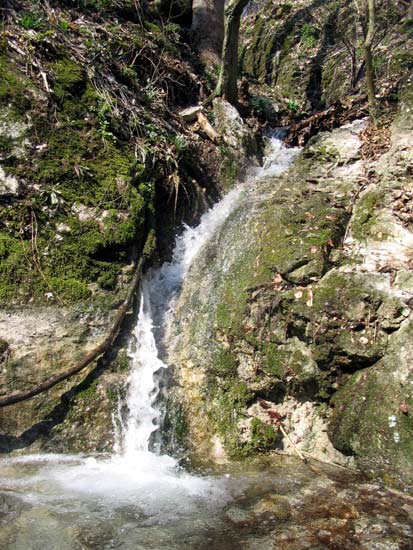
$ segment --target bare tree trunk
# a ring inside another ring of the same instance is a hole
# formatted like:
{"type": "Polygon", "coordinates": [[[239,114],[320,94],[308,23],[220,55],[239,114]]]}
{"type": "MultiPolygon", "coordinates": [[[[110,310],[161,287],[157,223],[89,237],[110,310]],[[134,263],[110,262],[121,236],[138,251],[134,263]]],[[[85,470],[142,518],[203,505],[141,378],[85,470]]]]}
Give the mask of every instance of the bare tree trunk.
{"type": "Polygon", "coordinates": [[[411,21],[413,20],[413,0],[412,0],[408,9],[407,15],[407,19],[411,21]]]}
{"type": "Polygon", "coordinates": [[[205,65],[214,64],[220,64],[221,60],[222,46],[224,35],[224,8],[225,0],[193,0],[192,5],[192,12],[193,16],[192,23],[192,31],[194,31],[196,47],[199,52],[200,58],[205,65]]]}
{"type": "Polygon", "coordinates": [[[370,114],[374,122],[376,120],[377,112],[377,105],[375,95],[375,80],[372,49],[373,41],[376,28],[376,11],[375,0],[366,0],[367,8],[367,17],[368,23],[367,28],[367,32],[363,47],[364,58],[366,69],[366,80],[370,114]]]}
{"type": "Polygon", "coordinates": [[[239,35],[241,15],[249,0],[230,0],[225,8],[225,30],[223,47],[222,52],[222,61],[219,79],[215,95],[222,97],[232,104],[236,104],[238,97],[237,83],[238,73],[238,53],[239,35]]]}

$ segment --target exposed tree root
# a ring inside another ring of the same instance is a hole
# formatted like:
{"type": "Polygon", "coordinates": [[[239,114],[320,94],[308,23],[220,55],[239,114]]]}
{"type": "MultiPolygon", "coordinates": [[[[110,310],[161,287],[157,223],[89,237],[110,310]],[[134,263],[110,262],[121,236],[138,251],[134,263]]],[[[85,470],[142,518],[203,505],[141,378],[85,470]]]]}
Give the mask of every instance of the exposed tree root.
{"type": "Polygon", "coordinates": [[[25,401],[42,393],[50,389],[59,383],[72,377],[80,372],[97,359],[108,351],[119,332],[121,326],[126,314],[131,306],[141,279],[143,267],[150,254],[150,242],[153,238],[151,233],[146,242],[144,250],[136,266],[134,274],[129,286],[127,295],[125,300],[117,311],[111,326],[104,340],[81,360],[69,369],[47,379],[38,385],[30,389],[14,394],[0,398],[0,408],[25,401]]]}

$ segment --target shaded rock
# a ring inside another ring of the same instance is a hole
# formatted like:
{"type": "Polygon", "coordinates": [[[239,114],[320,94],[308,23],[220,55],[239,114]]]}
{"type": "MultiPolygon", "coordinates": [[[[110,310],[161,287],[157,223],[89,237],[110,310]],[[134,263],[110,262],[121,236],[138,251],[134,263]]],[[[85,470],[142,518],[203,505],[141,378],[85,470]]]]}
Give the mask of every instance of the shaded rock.
{"type": "Polygon", "coordinates": [[[413,486],[413,473],[411,463],[413,452],[413,425],[409,412],[405,414],[401,405],[406,402],[409,411],[413,405],[413,370],[411,366],[413,361],[413,323],[410,319],[405,322],[400,330],[390,337],[387,352],[380,362],[351,376],[333,398],[334,413],[329,425],[329,435],[335,447],[344,452],[353,454],[366,470],[378,472],[388,481],[399,482],[400,478],[404,480],[404,484],[413,486]]]}
{"type": "Polygon", "coordinates": [[[194,107],[189,107],[179,112],[179,116],[186,122],[193,122],[197,120],[198,116],[198,114],[202,112],[203,110],[202,106],[192,106],[194,107]]]}

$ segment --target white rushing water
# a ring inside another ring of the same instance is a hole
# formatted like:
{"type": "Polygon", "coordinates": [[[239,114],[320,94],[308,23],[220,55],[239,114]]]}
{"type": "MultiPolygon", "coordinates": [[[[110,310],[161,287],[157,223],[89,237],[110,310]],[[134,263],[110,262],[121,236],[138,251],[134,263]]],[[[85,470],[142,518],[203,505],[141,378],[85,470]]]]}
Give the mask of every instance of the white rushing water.
{"type": "Polygon", "coordinates": [[[149,452],[150,435],[159,428],[160,411],[154,406],[159,391],[156,373],[167,367],[160,359],[154,332],[154,324],[166,330],[166,325],[172,320],[175,298],[192,263],[204,246],[215,234],[239,203],[247,187],[251,188],[253,184],[265,177],[278,175],[287,169],[298,153],[298,149],[286,149],[278,135],[269,139],[266,159],[263,167],[255,170],[248,183],[239,184],[233,189],[218,203],[203,215],[198,226],[194,228],[187,226],[181,235],[177,238],[171,262],[164,263],[159,269],[151,270],[143,281],[140,302],[140,312],[131,343],[130,356],[133,364],[129,384],[129,390],[127,400],[129,415],[127,423],[123,428],[123,443],[117,444],[118,451],[127,457],[137,452],[149,452]]]}
{"type": "Polygon", "coordinates": [[[247,182],[238,185],[202,217],[200,224],[196,228],[187,227],[177,239],[172,261],[164,264],[158,269],[150,270],[142,284],[139,316],[130,341],[129,355],[132,364],[128,385],[127,404],[128,414],[126,420],[120,423],[121,427],[114,454],[111,458],[38,455],[0,461],[0,470],[13,473],[23,464],[30,464],[35,471],[31,476],[18,479],[0,480],[10,490],[19,485],[19,491],[26,489],[26,499],[60,498],[63,493],[66,499],[83,495],[103,498],[113,506],[117,503],[133,502],[148,514],[159,516],[164,520],[177,511],[193,510],[200,498],[210,506],[226,500],[224,486],[209,478],[190,475],[179,468],[176,460],[170,456],[159,454],[151,445],[151,435],[160,428],[160,412],[156,402],[159,392],[159,373],[168,366],[160,359],[156,340],[173,317],[174,303],[182,282],[198,254],[240,202],[245,194],[264,177],[277,175],[286,170],[297,154],[297,150],[285,150],[280,139],[274,137],[270,140],[269,153],[264,167],[257,170],[247,182]]]}

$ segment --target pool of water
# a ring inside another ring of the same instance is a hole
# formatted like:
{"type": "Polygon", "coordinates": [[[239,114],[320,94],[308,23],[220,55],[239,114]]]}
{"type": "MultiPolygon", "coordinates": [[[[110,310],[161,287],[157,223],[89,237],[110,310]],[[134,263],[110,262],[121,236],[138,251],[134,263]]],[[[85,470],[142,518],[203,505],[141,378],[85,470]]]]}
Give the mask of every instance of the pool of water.
{"type": "Polygon", "coordinates": [[[87,457],[56,455],[36,455],[1,459],[0,464],[0,548],[26,550],[122,549],[127,550],[166,549],[170,550],[209,549],[231,549],[332,550],[336,549],[407,550],[413,548],[413,499],[362,479],[354,473],[317,463],[312,469],[293,458],[276,455],[236,465],[223,465],[214,471],[186,472],[170,457],[138,452],[135,457],[87,457]]]}

